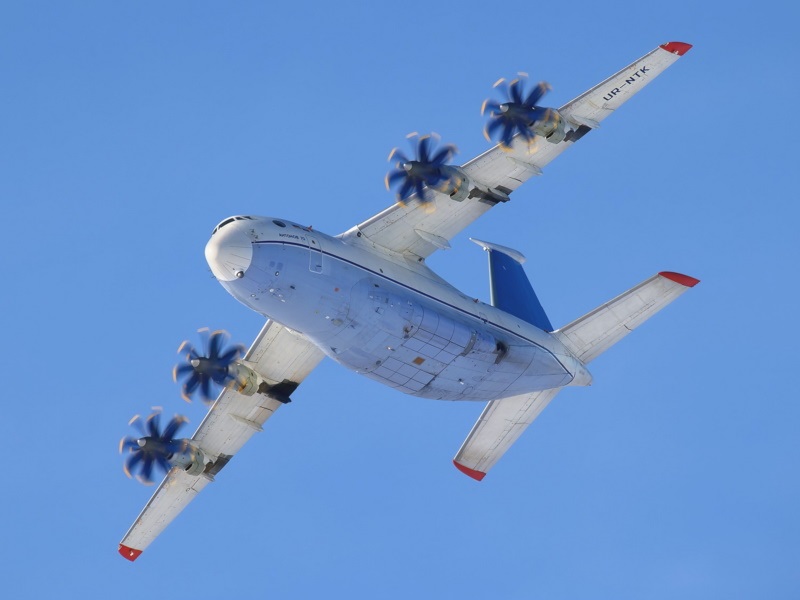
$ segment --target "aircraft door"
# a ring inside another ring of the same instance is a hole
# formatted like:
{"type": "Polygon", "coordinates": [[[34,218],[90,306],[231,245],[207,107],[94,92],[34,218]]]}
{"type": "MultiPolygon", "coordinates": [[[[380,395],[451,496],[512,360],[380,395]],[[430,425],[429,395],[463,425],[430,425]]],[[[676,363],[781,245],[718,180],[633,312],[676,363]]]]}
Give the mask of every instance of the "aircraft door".
{"type": "Polygon", "coordinates": [[[306,234],[306,238],[309,249],[309,271],[316,273],[323,273],[323,255],[320,243],[316,237],[306,234]]]}

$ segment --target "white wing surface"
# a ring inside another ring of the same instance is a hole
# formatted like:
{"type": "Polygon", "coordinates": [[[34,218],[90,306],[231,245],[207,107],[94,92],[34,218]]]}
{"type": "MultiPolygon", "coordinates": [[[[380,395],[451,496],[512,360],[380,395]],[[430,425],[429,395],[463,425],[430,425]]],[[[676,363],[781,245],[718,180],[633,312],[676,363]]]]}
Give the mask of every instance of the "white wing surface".
{"type": "Polygon", "coordinates": [[[574,128],[562,142],[551,143],[540,138],[533,151],[519,138],[515,139],[511,150],[503,150],[498,145],[461,166],[461,170],[472,180],[469,196],[459,202],[442,193],[430,194],[436,198],[432,203],[423,205],[413,199],[404,205],[397,203],[341,235],[354,243],[363,243],[405,255],[414,260],[427,257],[436,250],[449,247],[449,240],[496,204],[508,200],[510,194],[531,177],[541,174],[544,167],[591,130],[689,50],[691,45],[679,42],[670,42],[655,49],[557,110],[574,128]]]}
{"type": "MultiPolygon", "coordinates": [[[[181,469],[172,468],[120,543],[119,553],[129,560],[135,560],[143,551],[214,477],[253,434],[261,430],[263,424],[283,404],[279,400],[257,393],[251,396],[245,396],[227,388],[221,394],[191,439],[202,451],[208,462],[204,473],[198,476],[189,475],[181,469]]],[[[317,347],[300,335],[273,321],[268,320],[244,358],[245,363],[288,396],[320,362],[324,355],[317,347]]]]}
{"type": "Polygon", "coordinates": [[[669,272],[662,272],[645,281],[575,321],[552,333],[585,365],[596,358],[652,316],[699,282],[697,279],[677,273],[669,272]]]}
{"type": "Polygon", "coordinates": [[[467,475],[480,482],[489,470],[521,435],[524,431],[539,415],[558,392],[559,388],[491,401],[487,405],[454,459],[454,465],[467,475]]]}

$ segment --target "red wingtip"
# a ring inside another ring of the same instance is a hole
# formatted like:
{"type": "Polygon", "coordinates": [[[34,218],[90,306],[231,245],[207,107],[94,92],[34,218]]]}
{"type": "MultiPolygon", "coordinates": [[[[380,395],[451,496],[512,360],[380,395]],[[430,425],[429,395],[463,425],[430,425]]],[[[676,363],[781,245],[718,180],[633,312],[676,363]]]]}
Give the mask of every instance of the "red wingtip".
{"type": "Polygon", "coordinates": [[[453,460],[453,463],[457,469],[464,473],[475,480],[480,481],[485,477],[486,473],[471,469],[453,460]]]}
{"type": "Polygon", "coordinates": [[[692,48],[692,45],[687,43],[673,41],[661,45],[660,47],[668,52],[682,56],[692,48]]]}
{"type": "Polygon", "coordinates": [[[686,287],[693,287],[701,281],[697,279],[686,275],[678,273],[672,272],[660,272],[659,275],[666,278],[678,283],[686,287]]]}
{"type": "Polygon", "coordinates": [[[134,561],[141,555],[142,551],[128,547],[120,543],[119,548],[119,553],[125,558],[130,561],[134,561]]]}

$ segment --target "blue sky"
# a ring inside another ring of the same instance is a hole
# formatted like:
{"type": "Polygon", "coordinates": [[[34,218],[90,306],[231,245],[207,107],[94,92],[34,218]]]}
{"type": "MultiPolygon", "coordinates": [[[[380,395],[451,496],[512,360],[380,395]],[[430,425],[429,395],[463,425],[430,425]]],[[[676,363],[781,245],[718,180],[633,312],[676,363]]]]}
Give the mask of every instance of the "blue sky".
{"type": "Polygon", "coordinates": [[[796,10],[777,2],[542,3],[510,2],[290,3],[276,8],[261,2],[7,2],[0,9],[0,192],[5,224],[0,246],[3,273],[4,405],[0,428],[4,483],[0,501],[0,589],[5,597],[139,598],[152,590],[193,598],[796,598],[800,592],[797,360],[797,77],[796,10]],[[201,326],[228,329],[235,340],[249,345],[263,320],[233,300],[212,278],[202,253],[213,226],[232,213],[280,216],[338,234],[392,202],[383,185],[387,153],[411,131],[436,131],[460,148],[459,163],[486,150],[479,107],[496,79],[522,70],[553,85],[546,102],[557,107],[665,41],[691,42],[695,48],[579,144],[459,237],[428,264],[467,293],[488,300],[485,255],[466,239],[471,235],[517,248],[530,258],[525,267],[554,325],[563,325],[660,270],[684,271],[703,282],[592,365],[594,386],[564,391],[480,485],[454,470],[450,461],[482,409],[478,404],[441,403],[407,397],[325,362],[220,476],[133,565],[118,557],[116,545],[153,490],[124,478],[116,446],[131,415],[158,404],[199,424],[205,408],[183,403],[170,376],[178,344],[201,326]]]}

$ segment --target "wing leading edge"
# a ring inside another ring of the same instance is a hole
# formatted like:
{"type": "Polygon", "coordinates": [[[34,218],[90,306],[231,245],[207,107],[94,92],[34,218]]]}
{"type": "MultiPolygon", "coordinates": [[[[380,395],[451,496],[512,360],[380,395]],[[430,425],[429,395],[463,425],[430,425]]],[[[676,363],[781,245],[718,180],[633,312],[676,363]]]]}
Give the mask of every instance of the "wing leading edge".
{"type": "MultiPolygon", "coordinates": [[[[120,542],[119,553],[130,561],[136,560],[143,551],[215,476],[256,432],[261,431],[263,425],[282,404],[279,400],[260,394],[244,396],[225,388],[191,439],[201,448],[205,456],[210,459],[203,474],[195,477],[175,467],[168,473],[131,527],[120,542]]],[[[267,321],[243,360],[270,383],[283,384],[287,397],[320,362],[324,355],[317,347],[300,335],[273,321],[267,321]]]]}
{"type": "Polygon", "coordinates": [[[658,47],[558,109],[574,129],[565,140],[557,143],[550,143],[540,138],[533,154],[525,142],[516,137],[510,151],[496,146],[459,167],[473,183],[468,197],[459,201],[440,193],[431,194],[434,198],[433,205],[411,201],[403,205],[395,204],[341,235],[353,243],[361,243],[407,256],[412,259],[425,258],[438,249],[450,247],[448,241],[496,204],[507,201],[510,194],[531,177],[541,175],[545,166],[590,131],[688,51],[692,46],[681,42],[669,42],[658,47]]]}

